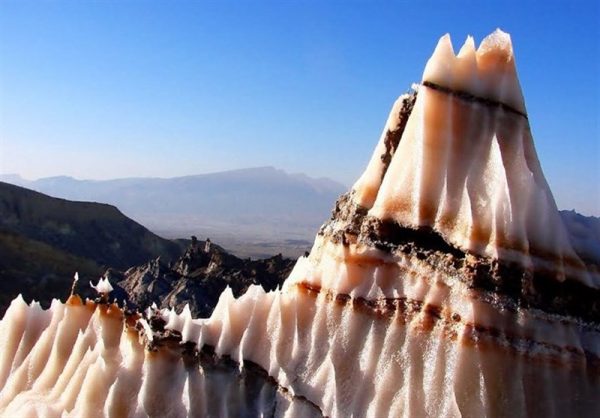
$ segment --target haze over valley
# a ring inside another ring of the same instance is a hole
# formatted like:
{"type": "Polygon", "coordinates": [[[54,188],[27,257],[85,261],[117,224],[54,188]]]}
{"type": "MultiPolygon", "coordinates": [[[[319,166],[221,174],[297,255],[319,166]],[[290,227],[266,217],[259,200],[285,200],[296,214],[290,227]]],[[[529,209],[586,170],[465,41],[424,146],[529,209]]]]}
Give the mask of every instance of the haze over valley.
{"type": "Polygon", "coordinates": [[[324,219],[328,218],[336,199],[346,190],[346,186],[326,178],[314,178],[301,174],[293,174],[271,167],[259,167],[200,175],[170,178],[135,178],[108,180],[79,180],[64,176],[28,181],[16,175],[0,175],[0,180],[25,187],[51,196],[77,201],[88,201],[106,203],[116,206],[126,215],[165,238],[188,238],[192,235],[207,237],[243,256],[266,256],[279,253],[290,256],[298,256],[308,249],[316,232],[324,219]]]}

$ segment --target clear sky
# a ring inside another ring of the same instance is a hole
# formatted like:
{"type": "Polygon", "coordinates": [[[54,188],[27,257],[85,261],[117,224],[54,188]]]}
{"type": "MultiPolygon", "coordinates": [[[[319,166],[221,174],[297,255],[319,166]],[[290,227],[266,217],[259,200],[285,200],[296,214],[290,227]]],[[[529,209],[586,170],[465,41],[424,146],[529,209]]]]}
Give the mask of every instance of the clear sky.
{"type": "Polygon", "coordinates": [[[425,64],[440,36],[450,32],[457,51],[467,35],[472,34],[477,42],[498,27],[512,34],[519,74],[540,160],[560,208],[574,208],[585,214],[600,215],[600,15],[598,1],[473,2],[281,1],[192,2],[188,1],[34,2],[1,0],[0,5],[0,173],[18,173],[29,179],[57,175],[99,179],[135,176],[171,177],[237,168],[268,165],[314,176],[326,176],[350,185],[365,167],[395,98],[420,78],[425,64]]]}

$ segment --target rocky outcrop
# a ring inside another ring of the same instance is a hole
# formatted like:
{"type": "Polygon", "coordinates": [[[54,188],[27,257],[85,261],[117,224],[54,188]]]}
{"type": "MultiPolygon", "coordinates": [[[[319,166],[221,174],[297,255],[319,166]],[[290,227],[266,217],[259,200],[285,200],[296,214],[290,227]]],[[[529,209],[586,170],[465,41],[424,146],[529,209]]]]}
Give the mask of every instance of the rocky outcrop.
{"type": "Polygon", "coordinates": [[[223,290],[229,285],[237,296],[242,293],[252,284],[260,284],[267,290],[274,290],[290,272],[293,262],[280,255],[264,260],[241,259],[230,254],[219,246],[206,241],[166,240],[156,235],[124,215],[114,206],[89,202],[75,202],[54,198],[23,188],[0,182],[0,299],[0,315],[4,313],[10,301],[20,293],[28,301],[35,299],[45,307],[49,305],[52,298],[64,298],[68,296],[74,272],[79,271],[81,283],[76,290],[84,297],[94,297],[86,283],[108,270],[107,274],[116,285],[112,296],[134,307],[145,308],[153,303],[181,309],[187,301],[195,315],[209,315],[223,290]]]}
{"type": "Polygon", "coordinates": [[[217,303],[219,296],[226,287],[230,287],[236,296],[243,294],[253,284],[261,285],[266,291],[274,290],[281,285],[290,272],[294,264],[294,260],[284,258],[280,255],[261,260],[241,259],[226,252],[223,248],[208,241],[192,241],[191,245],[177,261],[169,263],[159,257],[139,266],[131,268],[124,272],[109,268],[106,275],[111,282],[116,284],[118,299],[124,298],[130,308],[144,309],[154,303],[161,308],[173,307],[180,312],[187,303],[193,315],[197,317],[209,316],[217,303]],[[123,292],[119,296],[120,288],[123,292]]]}

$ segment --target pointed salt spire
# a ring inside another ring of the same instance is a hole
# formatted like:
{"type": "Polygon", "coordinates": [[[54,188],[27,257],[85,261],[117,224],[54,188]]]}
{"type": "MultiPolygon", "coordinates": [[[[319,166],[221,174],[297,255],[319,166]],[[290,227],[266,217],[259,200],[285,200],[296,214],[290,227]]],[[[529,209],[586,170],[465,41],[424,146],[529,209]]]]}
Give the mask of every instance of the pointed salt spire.
{"type": "Polygon", "coordinates": [[[183,318],[179,315],[177,313],[175,309],[171,307],[168,311],[167,318],[165,326],[165,329],[175,330],[177,331],[181,331],[183,323],[183,318]]]}
{"type": "Polygon", "coordinates": [[[493,56],[495,60],[508,62],[514,59],[512,44],[510,35],[498,28],[495,31],[484,38],[479,47],[477,52],[480,58],[489,55],[493,56]]]}
{"type": "Polygon", "coordinates": [[[451,84],[453,78],[454,66],[456,59],[451,40],[450,35],[446,34],[440,38],[432,56],[427,63],[423,75],[423,79],[430,82],[441,85],[446,86],[451,84]]]}
{"type": "Polygon", "coordinates": [[[79,276],[78,272],[75,272],[72,285],[70,294],[71,296],[74,294],[76,286],[79,280],[79,276]]]}
{"type": "Polygon", "coordinates": [[[111,291],[112,293],[113,288],[108,279],[106,278],[100,278],[97,284],[98,285],[93,285],[93,284],[90,280],[90,286],[97,291],[100,295],[107,296],[111,291]]]}
{"type": "Polygon", "coordinates": [[[469,35],[458,53],[456,62],[454,79],[452,88],[458,91],[469,91],[475,94],[480,93],[480,82],[477,76],[477,59],[474,38],[469,35]]]}
{"type": "Polygon", "coordinates": [[[487,36],[481,43],[477,51],[477,60],[479,76],[483,85],[483,89],[482,94],[487,98],[498,101],[522,113],[526,113],[524,102],[520,86],[517,77],[511,37],[500,29],[496,29],[493,33],[487,36]]]}
{"type": "Polygon", "coordinates": [[[153,340],[153,332],[148,322],[143,318],[142,318],[138,320],[138,323],[142,325],[142,329],[146,337],[147,341],[152,342],[153,340]]]}
{"type": "Polygon", "coordinates": [[[474,56],[476,52],[474,38],[470,35],[468,35],[465,41],[465,42],[459,51],[457,57],[462,59],[467,58],[472,56],[474,59],[474,56]]]}
{"type": "MultiPolygon", "coordinates": [[[[369,196],[377,196],[367,215],[408,228],[430,227],[453,246],[480,255],[519,263],[528,268],[533,263],[536,268],[555,271],[557,280],[574,277],[589,285],[600,286],[600,275],[586,270],[581,260],[574,252],[536,155],[516,71],[510,35],[497,30],[482,42],[475,52],[473,39],[468,37],[456,58],[448,35],[442,37],[425,69],[422,83],[395,152],[380,182],[371,181],[369,196]]],[[[357,197],[369,202],[362,192],[364,175],[357,184],[357,197]]],[[[382,156],[379,144],[371,162],[382,156]]],[[[370,166],[367,170],[378,171],[370,166]]]]}

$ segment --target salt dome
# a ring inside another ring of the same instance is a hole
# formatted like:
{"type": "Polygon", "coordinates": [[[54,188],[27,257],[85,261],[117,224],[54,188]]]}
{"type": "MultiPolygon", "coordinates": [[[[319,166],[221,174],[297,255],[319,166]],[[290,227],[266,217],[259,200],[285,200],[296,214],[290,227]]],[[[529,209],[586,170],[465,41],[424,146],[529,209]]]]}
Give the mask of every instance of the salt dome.
{"type": "MultiPolygon", "coordinates": [[[[498,30],[482,41],[478,49],[470,37],[456,55],[448,35],[441,38],[425,69],[421,83],[396,101],[368,167],[349,192],[338,200],[331,218],[320,228],[309,256],[300,258],[282,289],[267,293],[256,285],[237,299],[226,289],[210,319],[193,319],[188,308],[180,312],[150,308],[145,312],[128,312],[104,299],[93,302],[71,297],[65,305],[55,300],[48,311],[17,297],[0,323],[0,415],[5,416],[76,417],[137,416],[440,417],[479,417],[600,416],[600,255],[574,251],[537,158],[517,74],[510,36],[498,30]]],[[[102,290],[109,291],[110,283],[102,283],[102,290]]]]}

